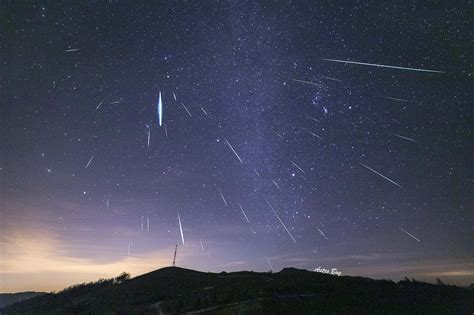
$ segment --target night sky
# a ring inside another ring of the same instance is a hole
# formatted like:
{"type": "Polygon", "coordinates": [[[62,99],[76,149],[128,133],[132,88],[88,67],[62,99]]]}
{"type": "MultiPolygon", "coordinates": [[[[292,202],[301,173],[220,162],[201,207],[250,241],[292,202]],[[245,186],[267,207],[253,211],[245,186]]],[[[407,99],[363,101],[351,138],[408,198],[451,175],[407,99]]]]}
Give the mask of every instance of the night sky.
{"type": "Polygon", "coordinates": [[[278,271],[285,267],[338,269],[344,274],[397,280],[406,277],[464,285],[474,281],[473,158],[473,46],[472,7],[430,2],[427,7],[376,2],[349,7],[335,2],[303,2],[181,1],[177,2],[71,1],[62,4],[48,1],[5,1],[0,5],[1,27],[0,55],[1,129],[0,291],[56,290],[72,284],[129,272],[134,276],[172,264],[174,245],[178,245],[177,266],[206,271],[278,271]],[[158,104],[160,92],[163,106],[163,125],[159,127],[158,104]]]}

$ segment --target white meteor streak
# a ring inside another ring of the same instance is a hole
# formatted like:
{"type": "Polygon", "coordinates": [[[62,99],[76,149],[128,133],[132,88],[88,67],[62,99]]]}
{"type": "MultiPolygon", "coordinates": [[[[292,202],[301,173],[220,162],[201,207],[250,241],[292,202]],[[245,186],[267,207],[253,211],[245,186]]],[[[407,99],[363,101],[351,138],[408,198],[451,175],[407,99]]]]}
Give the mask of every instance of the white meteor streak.
{"type": "Polygon", "coordinates": [[[342,82],[342,80],[334,78],[324,76],[320,76],[323,78],[329,80],[340,82],[342,82]]]}
{"type": "Polygon", "coordinates": [[[162,126],[162,103],[161,92],[160,90],[159,95],[158,106],[159,126],[162,126]]]}
{"type": "Polygon", "coordinates": [[[228,205],[225,198],[224,197],[220,189],[219,188],[219,192],[222,199],[226,207],[228,206],[228,205]]]}
{"type": "Polygon", "coordinates": [[[106,208],[108,211],[109,205],[110,198],[107,198],[106,203],[106,208]]]}
{"type": "Polygon", "coordinates": [[[121,100],[117,100],[119,101],[114,101],[109,104],[118,104],[122,102],[121,100]]]}
{"type": "Polygon", "coordinates": [[[405,233],[417,241],[420,242],[420,240],[413,235],[407,231],[400,227],[401,231],[405,232],[405,233]]]}
{"type": "Polygon", "coordinates": [[[258,176],[260,177],[260,176],[259,172],[255,169],[253,169],[254,173],[258,176]]]}
{"type": "Polygon", "coordinates": [[[283,135],[282,135],[276,131],[273,132],[283,140],[284,139],[283,135]]]}
{"type": "Polygon", "coordinates": [[[376,174],[387,180],[393,184],[401,188],[402,188],[402,186],[396,182],[387,177],[371,168],[368,166],[362,163],[358,163],[360,164],[364,167],[376,174]]]}
{"type": "Polygon", "coordinates": [[[148,129],[148,135],[147,144],[147,148],[149,148],[150,144],[150,139],[151,131],[152,130],[148,129]]]}
{"type": "Polygon", "coordinates": [[[322,60],[333,62],[336,62],[348,64],[353,64],[369,66],[385,68],[389,68],[401,70],[416,71],[420,72],[441,73],[445,73],[444,71],[432,70],[416,68],[405,67],[395,66],[386,65],[369,63],[350,61],[346,60],[328,59],[322,58],[322,60]]]}
{"type": "Polygon", "coordinates": [[[319,122],[321,121],[311,116],[306,114],[305,116],[310,119],[317,122],[319,122]]]}
{"type": "Polygon", "coordinates": [[[92,156],[88,162],[85,167],[87,169],[94,158],[94,156],[92,156]]]}
{"type": "Polygon", "coordinates": [[[225,140],[230,149],[232,150],[235,155],[239,160],[241,164],[243,163],[242,159],[240,157],[229,142],[228,141],[225,137],[225,140]]]}
{"type": "Polygon", "coordinates": [[[184,108],[190,117],[192,117],[191,113],[190,112],[186,106],[185,107],[184,103],[181,103],[184,108]]]}
{"type": "Polygon", "coordinates": [[[202,240],[200,240],[201,250],[204,251],[203,243],[202,240]]]}
{"type": "Polygon", "coordinates": [[[144,227],[144,216],[142,216],[141,219],[141,231],[143,231],[144,227]]]}
{"type": "Polygon", "coordinates": [[[208,115],[208,114],[204,108],[202,106],[201,109],[206,116],[208,115]]]}
{"type": "Polygon", "coordinates": [[[318,139],[322,140],[324,139],[320,136],[306,129],[305,130],[314,137],[318,138],[318,139]]]}
{"type": "Polygon", "coordinates": [[[295,244],[296,244],[296,241],[293,236],[288,229],[279,216],[269,202],[264,195],[264,198],[267,204],[268,204],[272,211],[280,222],[284,228],[295,244]]]}
{"type": "Polygon", "coordinates": [[[317,227],[317,229],[322,236],[327,240],[328,240],[328,239],[324,233],[318,228],[320,227],[317,227]]]}
{"type": "Polygon", "coordinates": [[[266,259],[267,263],[269,266],[271,270],[272,272],[273,270],[273,268],[271,264],[269,259],[267,257],[266,259]]]}
{"type": "Polygon", "coordinates": [[[105,97],[98,105],[95,110],[97,111],[101,106],[105,100],[105,97]]]}
{"type": "Polygon", "coordinates": [[[271,179],[271,180],[276,187],[280,190],[281,190],[280,186],[278,184],[275,180],[271,179]]]}
{"type": "Polygon", "coordinates": [[[306,81],[295,79],[292,80],[298,82],[312,85],[320,87],[323,87],[323,85],[314,83],[312,82],[306,81]]]}
{"type": "Polygon", "coordinates": [[[248,218],[243,208],[240,204],[239,202],[239,207],[241,210],[241,211],[245,218],[248,223],[250,223],[248,218]]]}
{"type": "Polygon", "coordinates": [[[181,222],[179,212],[178,213],[178,218],[180,230],[182,242],[183,246],[184,244],[184,238],[181,222]]]}
{"type": "Polygon", "coordinates": [[[384,97],[384,98],[397,101],[404,102],[412,102],[414,101],[404,99],[389,97],[384,97]]]}
{"type": "Polygon", "coordinates": [[[411,138],[406,137],[395,133],[391,133],[389,134],[393,135],[402,139],[408,140],[414,142],[415,142],[417,141],[411,138]]]}
{"type": "Polygon", "coordinates": [[[168,139],[168,134],[166,125],[164,125],[165,134],[168,139]]]}
{"type": "Polygon", "coordinates": [[[126,255],[130,256],[131,250],[131,243],[129,240],[128,250],[128,254],[126,255]]]}
{"type": "Polygon", "coordinates": [[[147,232],[149,232],[150,228],[150,223],[148,215],[147,217],[147,232]]]}
{"type": "Polygon", "coordinates": [[[297,168],[303,173],[305,173],[303,169],[294,162],[295,161],[290,160],[293,165],[297,168]]]}
{"type": "Polygon", "coordinates": [[[176,102],[177,99],[175,93],[173,91],[173,96],[176,102]]]}
{"type": "Polygon", "coordinates": [[[80,48],[72,48],[74,49],[69,49],[65,51],[67,52],[74,52],[80,50],[80,48]]]}

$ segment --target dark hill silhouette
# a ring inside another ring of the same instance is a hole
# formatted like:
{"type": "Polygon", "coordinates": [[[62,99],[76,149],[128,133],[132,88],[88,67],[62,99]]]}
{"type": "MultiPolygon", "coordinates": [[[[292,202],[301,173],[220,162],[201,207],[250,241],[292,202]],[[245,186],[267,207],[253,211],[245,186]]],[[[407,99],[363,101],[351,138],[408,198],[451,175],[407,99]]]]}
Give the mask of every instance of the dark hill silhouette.
{"type": "Polygon", "coordinates": [[[73,286],[60,292],[43,295],[9,306],[2,310],[2,314],[436,314],[472,314],[473,292],[465,288],[440,284],[435,285],[406,279],[397,283],[385,280],[374,280],[362,277],[336,276],[291,268],[287,268],[277,273],[237,272],[208,273],[173,267],[161,269],[130,279],[127,274],[111,279],[73,286]]]}
{"type": "Polygon", "coordinates": [[[32,298],[33,297],[44,294],[43,292],[39,292],[27,291],[28,292],[8,293],[0,293],[0,309],[1,309],[11,304],[15,303],[32,298]]]}

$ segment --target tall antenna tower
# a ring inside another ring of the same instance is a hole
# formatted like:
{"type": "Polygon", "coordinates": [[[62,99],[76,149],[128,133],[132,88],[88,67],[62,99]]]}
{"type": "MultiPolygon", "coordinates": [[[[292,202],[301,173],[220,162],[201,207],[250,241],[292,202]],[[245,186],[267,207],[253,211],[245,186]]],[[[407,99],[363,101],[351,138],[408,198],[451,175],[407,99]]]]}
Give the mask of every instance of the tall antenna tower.
{"type": "Polygon", "coordinates": [[[174,257],[173,258],[172,266],[175,266],[176,260],[177,249],[177,245],[175,245],[174,257]]]}

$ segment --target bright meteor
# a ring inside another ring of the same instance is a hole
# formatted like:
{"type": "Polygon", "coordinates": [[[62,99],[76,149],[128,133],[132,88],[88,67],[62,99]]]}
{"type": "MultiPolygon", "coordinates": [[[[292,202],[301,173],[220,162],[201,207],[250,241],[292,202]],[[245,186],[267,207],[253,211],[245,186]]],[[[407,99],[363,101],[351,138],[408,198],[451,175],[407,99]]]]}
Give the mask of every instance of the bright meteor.
{"type": "Polygon", "coordinates": [[[159,92],[158,109],[157,107],[158,112],[159,126],[162,126],[162,105],[161,92],[159,92]]]}
{"type": "Polygon", "coordinates": [[[422,72],[439,73],[445,73],[444,71],[432,70],[416,68],[394,66],[379,64],[368,63],[351,61],[346,60],[328,59],[322,58],[322,60],[333,62],[336,62],[348,64],[352,64],[369,66],[385,68],[389,68],[401,70],[414,71],[422,72]]]}

